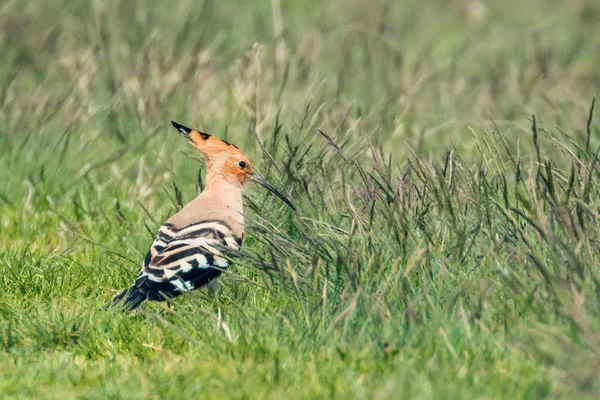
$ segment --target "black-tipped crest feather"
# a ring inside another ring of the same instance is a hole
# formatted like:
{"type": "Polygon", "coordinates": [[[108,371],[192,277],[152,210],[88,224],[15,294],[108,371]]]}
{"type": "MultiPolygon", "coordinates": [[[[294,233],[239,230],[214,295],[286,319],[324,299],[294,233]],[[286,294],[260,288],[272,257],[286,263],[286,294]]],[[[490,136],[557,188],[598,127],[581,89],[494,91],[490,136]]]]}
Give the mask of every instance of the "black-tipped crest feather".
{"type": "MultiPolygon", "coordinates": [[[[171,121],[172,125],[184,136],[188,138],[192,131],[192,128],[187,127],[178,123],[174,121],[171,121]]],[[[203,140],[207,140],[212,136],[209,134],[204,132],[198,131],[197,132],[199,133],[203,140]]]]}
{"type": "Polygon", "coordinates": [[[175,129],[176,129],[182,134],[187,137],[188,137],[192,130],[192,129],[178,123],[174,121],[171,121],[172,124],[175,129]]]}

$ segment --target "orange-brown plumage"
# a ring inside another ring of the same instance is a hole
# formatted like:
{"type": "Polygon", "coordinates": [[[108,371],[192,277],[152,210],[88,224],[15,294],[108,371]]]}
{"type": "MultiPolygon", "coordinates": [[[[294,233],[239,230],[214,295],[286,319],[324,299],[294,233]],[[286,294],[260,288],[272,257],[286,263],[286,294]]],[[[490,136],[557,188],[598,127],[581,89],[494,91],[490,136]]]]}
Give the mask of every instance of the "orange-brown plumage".
{"type": "Polygon", "coordinates": [[[221,178],[236,184],[244,185],[248,180],[250,175],[254,174],[254,170],[250,162],[246,156],[237,146],[233,145],[228,142],[206,133],[197,130],[184,127],[178,123],[173,123],[176,129],[191,141],[189,142],[207,159],[207,174],[215,178],[221,178]],[[242,169],[239,165],[245,165],[242,169]]]}
{"type": "Polygon", "coordinates": [[[202,153],[208,156],[223,153],[234,155],[238,154],[244,156],[243,152],[236,146],[231,144],[230,143],[206,133],[191,129],[190,133],[185,135],[190,139],[190,142],[202,153]]]}

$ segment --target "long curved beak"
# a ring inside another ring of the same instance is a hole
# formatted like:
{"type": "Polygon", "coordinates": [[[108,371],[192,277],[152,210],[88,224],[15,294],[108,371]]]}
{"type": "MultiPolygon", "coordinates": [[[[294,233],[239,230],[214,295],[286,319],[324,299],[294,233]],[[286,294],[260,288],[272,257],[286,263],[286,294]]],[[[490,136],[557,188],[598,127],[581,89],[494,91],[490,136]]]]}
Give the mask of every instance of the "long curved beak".
{"type": "Polygon", "coordinates": [[[266,188],[277,196],[287,204],[291,209],[295,211],[296,209],[289,199],[283,195],[283,194],[264,178],[259,175],[255,173],[249,175],[250,179],[266,188]]]}

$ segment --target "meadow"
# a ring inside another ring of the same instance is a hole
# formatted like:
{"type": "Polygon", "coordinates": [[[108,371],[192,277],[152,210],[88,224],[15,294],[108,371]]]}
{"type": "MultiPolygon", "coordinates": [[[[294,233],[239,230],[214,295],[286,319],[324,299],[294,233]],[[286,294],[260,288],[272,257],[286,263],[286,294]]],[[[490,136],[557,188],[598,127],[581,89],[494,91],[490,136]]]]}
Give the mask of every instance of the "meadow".
{"type": "Polygon", "coordinates": [[[600,109],[600,11],[598,0],[479,0],[181,1],[1,0],[0,7],[0,395],[2,399],[356,398],[391,399],[599,398],[600,394],[600,109]],[[241,147],[259,170],[297,205],[297,213],[259,187],[246,191],[247,230],[242,254],[221,280],[219,324],[215,300],[201,292],[179,297],[170,308],[150,303],[129,314],[100,308],[133,281],[157,228],[204,188],[203,159],[170,126],[171,119],[209,132],[241,147]]]}

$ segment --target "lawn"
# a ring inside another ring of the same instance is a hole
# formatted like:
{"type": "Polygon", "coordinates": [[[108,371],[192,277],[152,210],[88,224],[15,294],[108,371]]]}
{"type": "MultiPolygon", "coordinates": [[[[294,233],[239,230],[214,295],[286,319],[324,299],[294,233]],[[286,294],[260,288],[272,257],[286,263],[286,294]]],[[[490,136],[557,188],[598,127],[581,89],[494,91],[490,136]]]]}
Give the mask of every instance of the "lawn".
{"type": "Polygon", "coordinates": [[[600,391],[600,201],[600,85],[600,3],[596,0],[316,1],[167,1],[1,0],[0,9],[0,395],[2,399],[356,398],[391,399],[599,398],[600,391]],[[249,187],[245,195],[247,222],[243,253],[221,280],[219,323],[216,301],[203,291],[178,297],[169,308],[153,302],[129,314],[101,307],[132,282],[160,224],[200,192],[206,180],[202,158],[170,125],[171,120],[209,132],[242,147],[257,169],[295,202],[297,213],[261,188],[249,187]]]}

